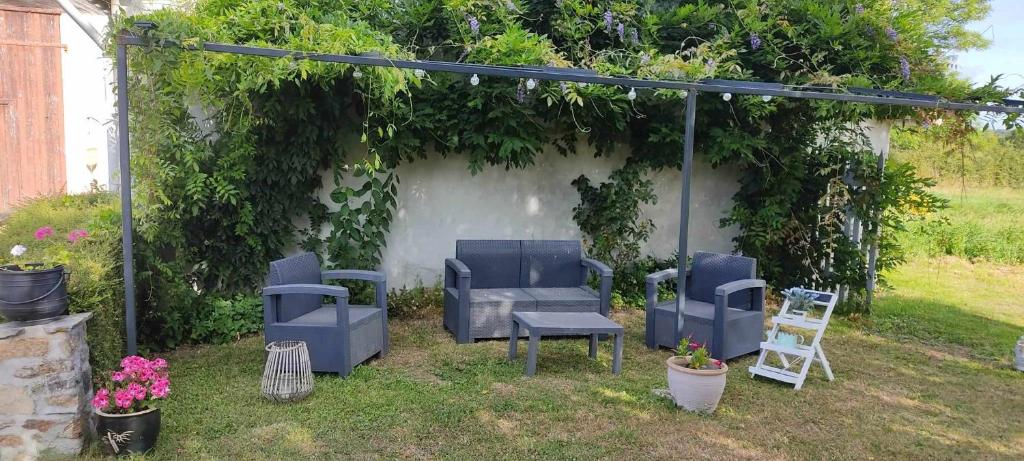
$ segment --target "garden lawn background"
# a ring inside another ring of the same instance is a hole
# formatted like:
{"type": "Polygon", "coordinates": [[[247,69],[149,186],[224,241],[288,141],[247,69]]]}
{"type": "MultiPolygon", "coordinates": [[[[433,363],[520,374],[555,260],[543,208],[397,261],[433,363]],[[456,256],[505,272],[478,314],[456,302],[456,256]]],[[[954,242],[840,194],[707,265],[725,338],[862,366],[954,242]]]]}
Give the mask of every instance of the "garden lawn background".
{"type": "MultiPolygon", "coordinates": [[[[360,367],[345,381],[331,375],[317,375],[315,392],[305,401],[289,405],[276,405],[261,399],[259,385],[264,356],[261,337],[251,336],[231,344],[181,349],[171,354],[172,397],[163,408],[163,428],[157,448],[147,459],[372,459],[376,458],[517,459],[691,459],[1023,459],[1024,449],[1024,374],[1011,369],[1013,343],[1024,327],[1024,267],[950,257],[918,258],[888,275],[893,288],[880,294],[871,317],[835,318],[822,342],[837,378],[829,384],[816,366],[802,391],[769,380],[751,379],[745,369],[756,360],[752,356],[731,362],[727,390],[714,416],[686,414],[650,392],[665,385],[665,351],[648,351],[643,344],[643,313],[637,310],[616,311],[614,318],[626,326],[627,336],[622,376],[610,374],[611,345],[603,342],[598,362],[586,359],[586,339],[542,342],[536,378],[522,377],[525,346],[515,362],[506,362],[507,341],[486,341],[460,346],[441,328],[438,310],[391,322],[392,352],[385,358],[360,367]]],[[[979,217],[989,223],[1013,217],[996,215],[979,217]]],[[[950,213],[968,219],[973,215],[950,213]]]]}

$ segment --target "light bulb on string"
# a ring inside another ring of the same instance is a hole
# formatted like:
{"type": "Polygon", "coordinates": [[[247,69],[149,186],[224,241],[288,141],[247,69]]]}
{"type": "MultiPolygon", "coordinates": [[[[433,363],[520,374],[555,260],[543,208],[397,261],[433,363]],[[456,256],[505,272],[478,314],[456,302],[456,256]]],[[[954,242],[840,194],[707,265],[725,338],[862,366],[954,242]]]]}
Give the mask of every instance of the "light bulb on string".
{"type": "Polygon", "coordinates": [[[688,91],[686,90],[680,90],[680,95],[683,99],[684,98],[688,97],[688,91]]]}
{"type": "Polygon", "coordinates": [[[627,99],[631,101],[635,100],[637,96],[637,94],[635,88],[631,88],[627,95],[627,99]]]}
{"type": "Polygon", "coordinates": [[[769,102],[772,98],[772,96],[770,95],[764,95],[763,94],[762,99],[765,102],[769,102]]]}
{"type": "Polygon", "coordinates": [[[473,74],[470,79],[470,81],[471,85],[476,86],[480,83],[480,80],[477,74],[473,74]]]}
{"type": "Polygon", "coordinates": [[[418,69],[418,68],[414,70],[414,75],[418,78],[423,78],[426,74],[426,72],[422,69],[418,69]]]}
{"type": "Polygon", "coordinates": [[[732,98],[732,97],[731,93],[723,93],[722,95],[722,99],[727,102],[731,100],[732,98]]]}
{"type": "Polygon", "coordinates": [[[944,122],[942,118],[938,118],[933,121],[933,124],[936,126],[942,126],[944,122]]]}
{"type": "Polygon", "coordinates": [[[353,70],[352,77],[357,79],[362,77],[364,75],[363,74],[360,69],[357,68],[353,70]]]}
{"type": "Polygon", "coordinates": [[[531,78],[526,81],[526,86],[527,90],[532,90],[536,87],[537,83],[536,80],[535,80],[531,78]]]}

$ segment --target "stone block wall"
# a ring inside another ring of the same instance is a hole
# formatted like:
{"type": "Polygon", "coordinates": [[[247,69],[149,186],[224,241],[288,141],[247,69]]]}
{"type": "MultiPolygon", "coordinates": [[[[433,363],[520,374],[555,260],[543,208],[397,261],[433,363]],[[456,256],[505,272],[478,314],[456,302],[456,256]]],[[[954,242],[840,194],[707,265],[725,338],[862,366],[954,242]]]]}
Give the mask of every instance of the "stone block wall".
{"type": "Polygon", "coordinates": [[[0,324],[0,460],[34,459],[37,455],[75,455],[81,451],[89,426],[91,412],[90,403],[92,392],[88,347],[86,343],[86,322],[93,314],[87,313],[62,317],[52,322],[40,325],[25,326],[8,323],[0,324]]]}

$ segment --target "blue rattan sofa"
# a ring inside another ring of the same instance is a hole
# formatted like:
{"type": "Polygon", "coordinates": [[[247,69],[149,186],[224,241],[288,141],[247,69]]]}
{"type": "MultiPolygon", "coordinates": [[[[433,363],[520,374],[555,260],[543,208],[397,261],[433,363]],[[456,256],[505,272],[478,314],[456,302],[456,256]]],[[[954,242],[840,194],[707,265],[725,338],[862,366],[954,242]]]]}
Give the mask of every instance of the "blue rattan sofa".
{"type": "Polygon", "coordinates": [[[646,276],[646,343],[649,348],[665,347],[676,348],[681,338],[690,337],[692,341],[709,344],[712,357],[723,360],[759,351],[763,335],[765,282],[756,278],[756,260],[748,257],[710,253],[696,252],[693,256],[691,267],[686,275],[685,302],[682,335],[676,333],[674,319],[677,314],[677,304],[675,298],[663,301],[658,301],[658,283],[677,278],[677,269],[668,269],[646,276]]]}
{"type": "Polygon", "coordinates": [[[265,330],[265,342],[292,340],[306,342],[313,371],[338,373],[342,377],[347,376],[355,366],[374,356],[382,357],[389,351],[386,302],[386,279],[383,273],[359,270],[337,270],[321,271],[317,256],[311,252],[271,262],[267,285],[263,290],[265,330]],[[349,292],[345,287],[323,284],[328,280],[360,280],[375,284],[375,305],[348,305],[349,292]],[[324,297],[333,298],[334,304],[323,305],[324,297]]]}
{"type": "Polygon", "coordinates": [[[458,343],[467,343],[479,338],[508,338],[511,333],[511,313],[525,311],[570,312],[595,312],[608,316],[613,272],[606,264],[585,257],[579,241],[551,240],[458,240],[456,244],[456,258],[445,259],[444,313],[443,325],[454,334],[458,343]],[[587,286],[587,278],[591,270],[600,278],[600,290],[596,291],[587,286]]]}

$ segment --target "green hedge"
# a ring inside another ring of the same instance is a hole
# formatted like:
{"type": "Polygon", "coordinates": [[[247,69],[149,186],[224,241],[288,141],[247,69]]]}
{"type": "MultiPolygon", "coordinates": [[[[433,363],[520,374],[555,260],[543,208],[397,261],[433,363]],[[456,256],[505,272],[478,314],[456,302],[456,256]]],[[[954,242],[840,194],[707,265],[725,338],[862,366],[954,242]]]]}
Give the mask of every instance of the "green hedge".
{"type": "Polygon", "coordinates": [[[0,222],[0,264],[32,262],[63,263],[71,273],[69,285],[70,309],[72,313],[91,312],[95,315],[88,325],[88,340],[93,368],[108,369],[118,362],[123,354],[124,336],[122,269],[120,247],[120,220],[119,201],[110,193],[93,193],[82,195],[41,198],[25,204],[0,222]],[[45,225],[54,229],[54,234],[40,241],[34,238],[35,231],[45,225]],[[88,236],[73,243],[68,242],[67,233],[77,229],[87,230],[88,236]],[[26,246],[29,251],[16,259],[9,250],[17,244],[26,246]]]}

